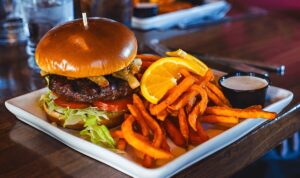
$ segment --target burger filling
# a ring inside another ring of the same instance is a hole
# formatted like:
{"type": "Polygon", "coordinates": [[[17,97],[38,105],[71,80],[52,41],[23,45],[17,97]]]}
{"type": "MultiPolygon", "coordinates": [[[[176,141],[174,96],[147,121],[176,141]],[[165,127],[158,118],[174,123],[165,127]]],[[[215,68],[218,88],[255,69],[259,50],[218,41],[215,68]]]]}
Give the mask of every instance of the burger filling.
{"type": "Polygon", "coordinates": [[[50,90],[54,92],[58,96],[62,97],[68,101],[81,102],[92,103],[97,100],[101,100],[106,101],[111,100],[115,100],[132,94],[133,90],[139,86],[140,84],[135,75],[140,71],[142,64],[141,59],[136,58],[130,65],[125,68],[110,75],[100,76],[96,76],[84,78],[71,78],[63,76],[48,73],[44,71],[41,71],[41,75],[45,77],[47,81],[50,90]]]}
{"type": "Polygon", "coordinates": [[[139,72],[141,65],[141,59],[135,59],[129,66],[110,75],[90,77],[86,78],[70,78],[63,76],[42,72],[42,75],[45,76],[50,91],[41,98],[43,102],[51,112],[57,112],[64,118],[64,126],[68,125],[72,125],[83,121],[84,125],[84,129],[79,134],[90,139],[94,143],[113,149],[115,148],[115,141],[114,141],[105,125],[100,124],[103,119],[107,119],[118,116],[124,113],[127,108],[127,104],[131,102],[128,96],[132,94],[135,88],[139,87],[139,82],[134,76],[139,72]]]}
{"type": "Polygon", "coordinates": [[[116,100],[127,96],[133,94],[133,89],[129,85],[127,81],[114,77],[110,75],[105,77],[109,84],[108,86],[102,87],[98,85],[92,81],[86,78],[82,78],[76,79],[71,80],[66,77],[57,75],[48,75],[49,85],[49,89],[59,96],[62,97],[68,101],[76,102],[93,103],[94,101],[101,100],[105,101],[112,100],[116,100]]]}

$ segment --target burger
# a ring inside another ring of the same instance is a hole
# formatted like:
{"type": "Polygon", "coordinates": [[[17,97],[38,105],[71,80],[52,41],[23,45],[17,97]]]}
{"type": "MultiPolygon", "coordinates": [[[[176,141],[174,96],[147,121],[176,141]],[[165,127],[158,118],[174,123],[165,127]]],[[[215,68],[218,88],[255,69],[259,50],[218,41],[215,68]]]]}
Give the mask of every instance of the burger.
{"type": "Polygon", "coordinates": [[[81,19],[76,20],[63,24],[52,29],[46,33],[37,46],[35,56],[37,65],[40,67],[42,76],[46,79],[49,91],[41,97],[41,105],[45,111],[50,121],[66,128],[77,129],[81,130],[80,134],[88,137],[95,143],[104,144],[108,145],[113,144],[107,128],[116,126],[122,122],[124,112],[126,112],[127,104],[131,102],[131,96],[138,87],[139,83],[136,76],[141,66],[141,59],[136,59],[137,47],[137,41],[133,33],[125,26],[113,20],[102,18],[89,18],[86,27],[81,19]]]}

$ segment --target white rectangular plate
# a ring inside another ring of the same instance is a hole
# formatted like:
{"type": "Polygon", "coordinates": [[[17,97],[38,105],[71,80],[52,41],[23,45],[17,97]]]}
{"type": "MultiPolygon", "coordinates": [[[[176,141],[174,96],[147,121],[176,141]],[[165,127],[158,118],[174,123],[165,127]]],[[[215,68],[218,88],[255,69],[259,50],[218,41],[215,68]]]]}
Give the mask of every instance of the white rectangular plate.
{"type": "Polygon", "coordinates": [[[213,2],[197,6],[187,9],[181,10],[152,17],[146,18],[139,18],[133,17],[132,20],[132,27],[144,30],[157,29],[166,29],[177,25],[179,26],[183,26],[190,23],[200,21],[207,19],[212,19],[216,20],[224,17],[225,14],[229,11],[230,7],[230,5],[225,1],[216,1],[218,2],[213,2]]]}
{"type": "MultiPolygon", "coordinates": [[[[47,120],[44,112],[39,106],[38,101],[41,95],[48,90],[44,88],[9,100],[5,102],[6,108],[22,121],[58,140],[68,146],[92,158],[102,162],[133,177],[142,177],[146,178],[161,177],[168,177],[182,170],[200,160],[212,154],[225,147],[244,136],[252,130],[266,121],[263,119],[248,119],[233,127],[212,138],[206,142],[190,150],[160,167],[151,169],[145,168],[133,161],[127,156],[121,155],[96,145],[81,138],[67,129],[63,129],[50,124],[47,120]]],[[[265,110],[279,113],[283,108],[289,104],[293,97],[293,93],[287,90],[271,86],[268,90],[267,97],[270,104],[263,110],[265,110]]]]}

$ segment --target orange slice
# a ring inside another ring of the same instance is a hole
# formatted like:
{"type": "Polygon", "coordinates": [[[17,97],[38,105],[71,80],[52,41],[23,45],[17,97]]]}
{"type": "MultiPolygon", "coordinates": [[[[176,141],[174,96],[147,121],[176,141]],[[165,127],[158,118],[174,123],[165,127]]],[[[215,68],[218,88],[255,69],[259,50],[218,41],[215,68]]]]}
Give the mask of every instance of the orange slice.
{"type": "Polygon", "coordinates": [[[187,53],[181,49],[177,49],[179,50],[168,52],[166,52],[167,55],[173,57],[180,57],[192,63],[197,63],[194,65],[198,65],[202,67],[204,69],[197,72],[201,73],[198,75],[204,76],[206,72],[208,69],[208,68],[202,61],[195,57],[187,53]]]}
{"type": "Polygon", "coordinates": [[[147,69],[143,75],[141,82],[141,88],[142,94],[150,103],[157,104],[160,99],[166,94],[168,90],[177,85],[177,80],[179,76],[179,69],[185,68],[192,72],[201,76],[205,75],[208,69],[208,68],[205,64],[194,57],[185,58],[179,57],[166,57],[160,59],[156,61],[147,69]]]}

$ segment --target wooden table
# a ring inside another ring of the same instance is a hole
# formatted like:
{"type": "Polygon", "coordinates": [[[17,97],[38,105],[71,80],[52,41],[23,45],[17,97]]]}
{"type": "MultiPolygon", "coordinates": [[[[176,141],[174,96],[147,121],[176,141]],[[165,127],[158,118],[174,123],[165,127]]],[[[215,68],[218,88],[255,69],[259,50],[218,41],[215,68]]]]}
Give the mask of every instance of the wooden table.
{"type": "MultiPolygon", "coordinates": [[[[108,166],[83,155],[71,149],[58,141],[20,121],[5,109],[3,102],[7,99],[41,88],[45,85],[39,75],[28,67],[27,58],[23,45],[13,47],[0,47],[0,173],[0,177],[126,177],[128,176],[108,166]]],[[[162,39],[162,43],[171,48],[182,48],[186,50],[211,54],[221,56],[284,64],[287,68],[284,77],[271,73],[272,84],[290,90],[295,94],[294,99],[288,109],[300,101],[300,19],[282,15],[266,15],[237,20],[210,26],[185,30],[155,31],[145,32],[135,31],[141,43],[154,37],[162,39]]],[[[232,144],[177,174],[176,177],[192,176],[199,177],[224,177],[229,176],[240,170],[254,161],[276,146],[282,141],[300,129],[299,111],[293,111],[278,119],[263,125],[232,144]]],[[[148,50],[141,45],[140,50],[148,50]]]]}

